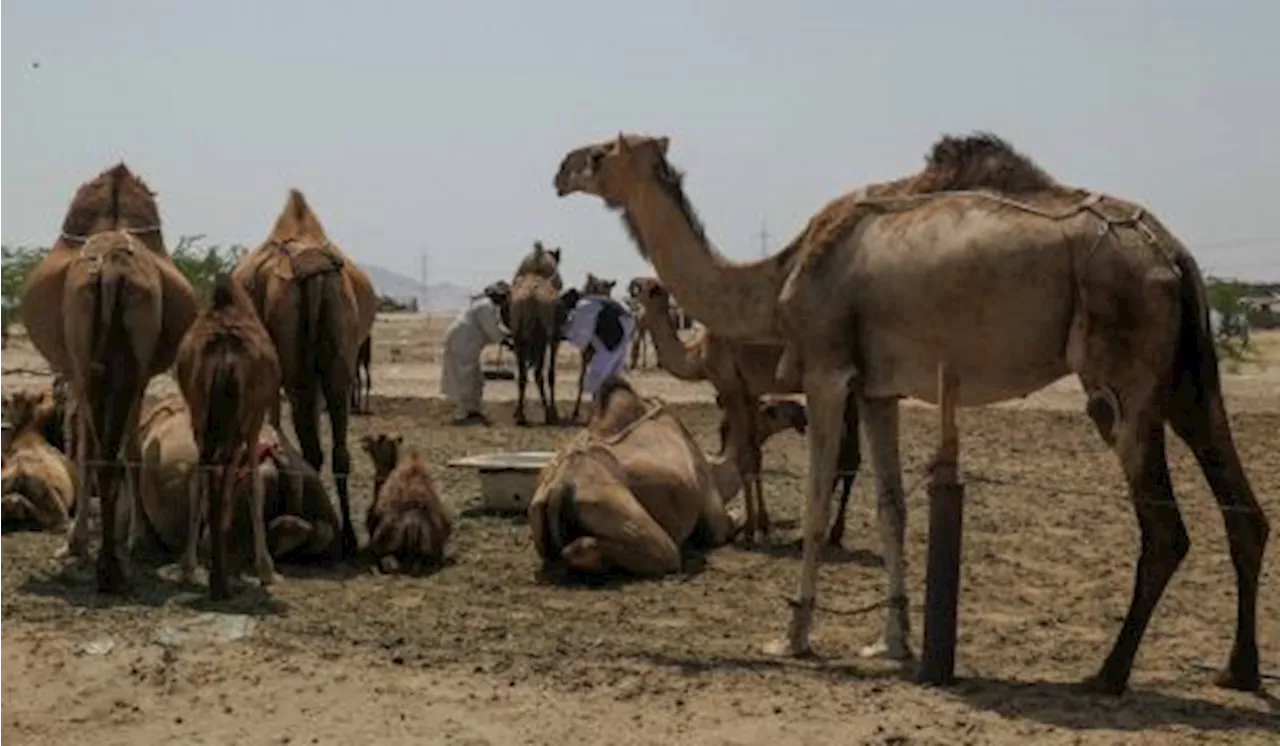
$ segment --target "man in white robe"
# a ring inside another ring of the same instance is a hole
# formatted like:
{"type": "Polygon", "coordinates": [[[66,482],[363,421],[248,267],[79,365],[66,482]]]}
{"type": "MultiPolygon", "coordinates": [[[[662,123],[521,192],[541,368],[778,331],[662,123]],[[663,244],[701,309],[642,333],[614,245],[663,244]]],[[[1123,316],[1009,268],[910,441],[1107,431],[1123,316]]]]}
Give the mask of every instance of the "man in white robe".
{"type": "Polygon", "coordinates": [[[459,417],[453,421],[454,425],[490,424],[481,407],[484,380],[481,362],[481,354],[487,345],[500,343],[509,336],[501,323],[501,308],[505,300],[500,289],[492,286],[485,291],[485,296],[471,304],[449,327],[443,343],[444,350],[440,393],[458,407],[459,417]]]}

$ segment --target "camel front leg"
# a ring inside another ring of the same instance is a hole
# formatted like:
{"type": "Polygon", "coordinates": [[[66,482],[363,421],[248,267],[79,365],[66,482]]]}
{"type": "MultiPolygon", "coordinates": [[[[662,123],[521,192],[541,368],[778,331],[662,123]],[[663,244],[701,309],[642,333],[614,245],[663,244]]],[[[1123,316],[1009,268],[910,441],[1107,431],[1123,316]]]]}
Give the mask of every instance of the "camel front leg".
{"type": "Polygon", "coordinates": [[[68,530],[66,542],[58,551],[55,556],[59,558],[70,556],[86,559],[89,553],[88,517],[89,509],[89,464],[88,419],[84,412],[79,412],[75,418],[77,433],[75,450],[77,477],[75,487],[75,514],[68,530]]]}
{"type": "Polygon", "coordinates": [[[605,573],[618,568],[638,577],[657,577],[677,572],[681,569],[680,549],[673,540],[641,505],[630,491],[622,488],[609,492],[607,497],[577,502],[579,519],[587,534],[566,546],[560,555],[570,571],[586,573],[605,573]]]}
{"type": "Polygon", "coordinates": [[[183,554],[180,563],[180,577],[182,582],[195,583],[198,561],[197,550],[207,497],[206,493],[207,467],[202,463],[198,463],[188,480],[189,511],[187,532],[183,554]]]}
{"type": "Polygon", "coordinates": [[[259,467],[258,449],[250,446],[247,453],[252,482],[252,526],[255,556],[255,566],[261,585],[266,586],[279,580],[267,544],[267,534],[264,517],[264,504],[265,500],[264,479],[259,467]]]}
{"type": "Polygon", "coordinates": [[[138,423],[141,407],[141,398],[131,413],[126,431],[125,453],[126,451],[125,485],[127,490],[130,510],[126,548],[126,556],[131,557],[139,543],[145,536],[145,527],[140,486],[142,458],[138,423]]]}
{"type": "Polygon", "coordinates": [[[866,412],[865,421],[871,446],[877,493],[877,517],[888,579],[886,626],[881,640],[861,650],[863,657],[880,657],[897,660],[906,660],[912,656],[908,639],[909,621],[905,583],[904,541],[907,511],[902,481],[899,447],[899,405],[896,398],[867,399],[862,405],[866,412]]]}
{"type": "Polygon", "coordinates": [[[804,389],[809,411],[809,441],[810,459],[807,500],[804,513],[802,543],[802,568],[786,638],[768,644],[764,649],[767,654],[799,657],[812,654],[810,637],[816,600],[816,587],[819,561],[827,531],[831,489],[837,467],[845,407],[852,371],[824,371],[812,367],[806,372],[804,389]]]}

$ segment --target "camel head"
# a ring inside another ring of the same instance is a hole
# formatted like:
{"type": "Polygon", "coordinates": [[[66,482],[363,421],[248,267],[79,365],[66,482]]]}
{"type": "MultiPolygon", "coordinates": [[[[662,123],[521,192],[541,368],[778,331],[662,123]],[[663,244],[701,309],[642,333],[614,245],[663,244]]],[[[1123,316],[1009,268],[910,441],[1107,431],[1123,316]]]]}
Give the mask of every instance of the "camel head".
{"type": "Polygon", "coordinates": [[[398,462],[400,447],[403,442],[403,436],[390,437],[381,433],[376,436],[370,435],[365,435],[362,440],[362,446],[373,462],[375,469],[375,480],[374,505],[376,505],[380,488],[387,477],[395,468],[398,462]]]}
{"type": "Polygon", "coordinates": [[[557,269],[561,261],[562,251],[561,246],[554,249],[546,249],[543,243],[539,240],[535,240],[534,245],[534,256],[550,256],[554,263],[557,269]]]}
{"type": "Polygon", "coordinates": [[[643,307],[646,313],[656,312],[670,315],[672,307],[671,297],[665,286],[658,279],[650,277],[637,277],[630,282],[628,288],[628,295],[643,307]]]}
{"type": "Polygon", "coordinates": [[[56,413],[57,405],[52,390],[44,390],[39,392],[19,391],[4,398],[5,416],[15,435],[27,431],[37,431],[43,429],[45,425],[56,413]]]}
{"type": "Polygon", "coordinates": [[[617,284],[617,280],[608,280],[596,276],[592,273],[588,272],[581,293],[585,295],[611,296],[614,288],[617,284]]]}
{"type": "Polygon", "coordinates": [[[600,197],[612,208],[624,203],[631,187],[643,178],[652,176],[656,167],[660,165],[667,168],[665,158],[670,138],[621,133],[614,139],[578,148],[570,152],[564,157],[554,181],[557,194],[562,197],[577,192],[589,193],[600,197]]]}

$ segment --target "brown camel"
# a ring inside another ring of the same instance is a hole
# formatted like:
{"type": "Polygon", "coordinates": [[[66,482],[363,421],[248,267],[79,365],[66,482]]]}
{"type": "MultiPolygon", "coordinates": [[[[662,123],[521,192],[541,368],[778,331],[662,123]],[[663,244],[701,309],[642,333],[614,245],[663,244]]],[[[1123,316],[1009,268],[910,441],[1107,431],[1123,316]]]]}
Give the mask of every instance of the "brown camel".
{"type": "Polygon", "coordinates": [[[175,377],[190,411],[192,430],[199,454],[200,478],[193,480],[186,547],[181,563],[184,578],[194,578],[202,505],[206,505],[211,547],[210,596],[217,600],[230,597],[226,539],[235,517],[235,487],[240,470],[247,468],[252,482],[251,514],[256,571],[263,586],[277,579],[267,545],[264,515],[264,491],[258,446],[265,415],[278,400],[281,381],[280,363],[270,337],[244,291],[225,273],[216,276],[210,307],[199,315],[184,339],[177,355],[175,377]]]}
{"type": "MultiPolygon", "coordinates": [[[[739,435],[734,428],[754,428],[758,425],[746,414],[757,409],[762,397],[767,395],[801,393],[800,388],[778,379],[776,371],[784,349],[782,344],[763,342],[744,342],[727,339],[706,330],[688,343],[678,336],[670,311],[670,296],[659,280],[652,278],[636,278],[630,283],[629,294],[637,300],[644,312],[642,323],[647,326],[654,341],[659,366],[677,378],[688,381],[710,381],[716,389],[718,401],[725,409],[720,428],[721,453],[728,442],[739,435]]],[[[851,411],[845,421],[839,460],[840,493],[837,510],[827,535],[828,546],[840,547],[843,539],[848,502],[860,463],[860,446],[856,411],[851,411]]],[[[770,526],[760,481],[762,438],[748,431],[737,445],[744,481],[751,486],[744,499],[749,500],[755,495],[755,505],[747,501],[747,522],[744,532],[749,540],[757,529],[765,535],[770,526]]]]}
{"type": "MultiPolygon", "coordinates": [[[[340,520],[319,476],[281,432],[264,422],[257,446],[264,497],[264,517],[269,553],[274,561],[293,560],[307,562],[338,557],[340,520]]],[[[140,436],[142,455],[140,491],[143,523],[155,547],[162,555],[178,555],[189,548],[192,478],[199,470],[199,450],[194,437],[190,410],[181,395],[173,395],[154,404],[140,419],[140,436]]],[[[252,485],[238,474],[233,502],[235,513],[229,552],[232,568],[244,564],[244,547],[251,547],[252,522],[252,485]]]]}
{"type": "Polygon", "coordinates": [[[365,435],[362,444],[376,466],[373,499],[366,518],[370,539],[369,547],[383,572],[394,572],[403,566],[416,570],[439,566],[444,558],[444,550],[452,529],[452,518],[443,503],[426,464],[416,452],[402,453],[403,437],[376,436],[365,435]]]}
{"type": "MultiPolygon", "coordinates": [[[[97,589],[109,593],[122,589],[125,579],[115,539],[115,506],[123,475],[136,508],[137,421],[143,394],[151,377],[171,367],[180,341],[196,314],[195,292],[165,252],[156,200],[145,184],[121,163],[82,185],[73,198],[54,246],[27,278],[23,292],[21,314],[31,340],[55,373],[71,382],[71,410],[77,426],[74,455],[77,464],[76,507],[62,554],[87,556],[89,483],[92,472],[102,504],[102,542],[97,561],[97,589]]],[[[130,528],[129,544],[137,538],[137,529],[130,528]]]]}
{"type": "MultiPolygon", "coordinates": [[[[706,457],[680,421],[660,403],[644,401],[629,383],[617,377],[605,380],[597,394],[593,417],[582,433],[559,450],[539,476],[539,484],[529,508],[529,521],[537,553],[549,564],[561,564],[572,573],[605,574],[616,570],[639,576],[660,576],[681,570],[681,547],[713,548],[730,541],[735,528],[723,504],[742,488],[740,474],[732,457],[712,461],[706,457]]],[[[764,437],[796,426],[804,411],[795,402],[779,402],[762,413],[764,437]]]]}
{"type": "Polygon", "coordinates": [[[5,398],[6,419],[13,430],[12,440],[5,453],[2,472],[3,486],[0,501],[0,515],[6,523],[30,525],[48,531],[65,529],[75,498],[75,476],[71,461],[45,438],[45,427],[54,419],[56,408],[52,392],[43,391],[39,393],[19,392],[5,398]]]}
{"type": "Polygon", "coordinates": [[[652,344],[651,336],[643,316],[646,312],[643,305],[635,297],[628,295],[623,301],[627,308],[637,320],[637,325],[635,333],[631,341],[628,357],[628,368],[632,370],[649,368],[649,349],[652,344]]]}
{"type": "Polygon", "coordinates": [[[525,414],[525,395],[528,373],[531,368],[544,410],[546,424],[558,424],[559,418],[555,403],[555,385],[556,363],[564,314],[559,294],[563,285],[558,271],[561,249],[546,250],[540,242],[535,242],[534,248],[519,264],[510,292],[509,312],[510,326],[517,363],[517,401],[514,421],[519,425],[529,424],[525,414]]]}
{"type": "Polygon", "coordinates": [[[1134,592],[1122,629],[1108,658],[1086,686],[1115,694],[1125,689],[1144,630],[1168,581],[1190,546],[1171,488],[1163,439],[1166,420],[1196,455],[1223,513],[1237,580],[1238,608],[1235,642],[1221,684],[1253,691],[1260,686],[1256,632],[1258,576],[1269,528],[1236,452],[1224,404],[1201,272],[1190,253],[1152,214],[1135,203],[1062,185],[995,136],[944,137],[934,146],[921,173],[894,182],[865,188],[833,201],[777,256],[737,265],[714,250],[683,191],[680,174],[666,160],[668,138],[619,135],[618,139],[577,149],[565,156],[555,181],[559,195],[587,191],[620,210],[636,244],[683,306],[716,333],[729,338],[787,340],[781,378],[802,380],[809,416],[810,467],[799,594],[785,639],[770,651],[798,656],[809,651],[819,557],[847,398],[855,394],[871,441],[890,600],[885,639],[873,651],[904,658],[910,654],[902,549],[905,515],[898,444],[898,400],[905,395],[936,403],[938,365],[945,362],[958,377],[960,406],[978,406],[1028,394],[1070,373],[1078,376],[1088,396],[1087,412],[1120,459],[1143,534],[1134,592]]]}
{"type": "MultiPolygon", "coordinates": [[[[283,383],[291,405],[291,416],[303,456],[319,472],[324,460],[319,433],[319,399],[322,395],[328,413],[332,436],[332,469],[337,489],[342,520],[342,545],[344,556],[353,556],[358,545],[351,518],[348,484],[350,457],[347,441],[350,399],[360,347],[370,337],[376,310],[376,295],[367,275],[344,256],[340,248],[328,239],[323,227],[298,189],[291,189],[282,212],[265,242],[241,260],[231,277],[248,292],[275,345],[280,362],[283,383]]],[[[272,412],[272,425],[280,427],[278,397],[272,412]]]]}
{"type": "Polygon", "coordinates": [[[358,414],[371,414],[370,401],[372,382],[371,374],[372,340],[371,335],[364,340],[359,349],[356,362],[355,379],[351,392],[351,412],[358,414]]]}

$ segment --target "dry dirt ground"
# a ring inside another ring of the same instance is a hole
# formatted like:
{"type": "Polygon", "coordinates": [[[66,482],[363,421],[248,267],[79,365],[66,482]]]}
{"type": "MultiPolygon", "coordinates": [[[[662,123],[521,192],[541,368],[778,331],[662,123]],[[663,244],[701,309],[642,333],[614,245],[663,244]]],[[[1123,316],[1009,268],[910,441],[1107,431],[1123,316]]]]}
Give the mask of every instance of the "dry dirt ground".
{"type": "MultiPolygon", "coordinates": [[[[1127,696],[1117,700],[1077,694],[1069,684],[1095,671],[1113,640],[1128,602],[1138,534],[1113,457],[1081,415],[1078,389],[1068,381],[1013,405],[962,412],[962,469],[968,484],[957,686],[927,689],[904,680],[893,665],[857,659],[856,650],[877,636],[881,616],[836,614],[880,600],[885,578],[867,557],[878,552],[870,476],[859,477],[846,541],[852,552],[823,565],[816,643],[820,660],[790,663],[765,657],[759,647],[782,631],[799,569],[797,540],[806,449],[800,436],[781,435],[766,448],[765,494],[779,530],[763,549],[724,548],[670,580],[585,586],[543,581],[523,522],[478,514],[476,476],[443,467],[451,458],[495,449],[549,449],[572,435],[571,428],[511,427],[512,383],[489,383],[495,427],[454,429],[435,394],[440,320],[381,318],[375,334],[373,415],[355,418],[353,438],[379,431],[403,435],[430,457],[448,502],[460,513],[449,566],[428,577],[383,577],[363,568],[282,568],[287,580],[264,594],[251,583],[228,605],[210,605],[202,588],[179,586],[172,565],[136,578],[133,594],[112,600],[93,593],[91,569],[52,560],[59,536],[11,532],[3,538],[3,735],[6,744],[145,743],[755,744],[1270,743],[1280,742],[1280,700],[1217,689],[1209,681],[1230,650],[1235,610],[1234,580],[1219,513],[1186,448],[1169,447],[1175,483],[1194,546],[1151,621],[1127,696]]],[[[1276,366],[1245,365],[1227,383],[1237,442],[1265,510],[1280,527],[1280,380],[1276,366]]],[[[716,417],[707,388],[684,386],[655,371],[635,377],[641,390],[665,397],[709,449],[716,417]]],[[[1280,674],[1280,564],[1274,538],[1264,564],[1259,619],[1264,670],[1280,674]]],[[[932,408],[908,405],[903,414],[903,456],[908,486],[915,485],[936,433],[932,408]]],[[[919,647],[926,513],[920,489],[910,495],[909,566],[915,646],[919,647]]],[[[371,464],[357,451],[352,482],[358,526],[371,490],[371,464]]],[[[4,356],[5,370],[43,366],[19,338],[4,356]]],[[[566,353],[561,408],[575,386],[576,368],[566,353]]],[[[5,390],[44,383],[32,375],[5,375],[5,390]]]]}

